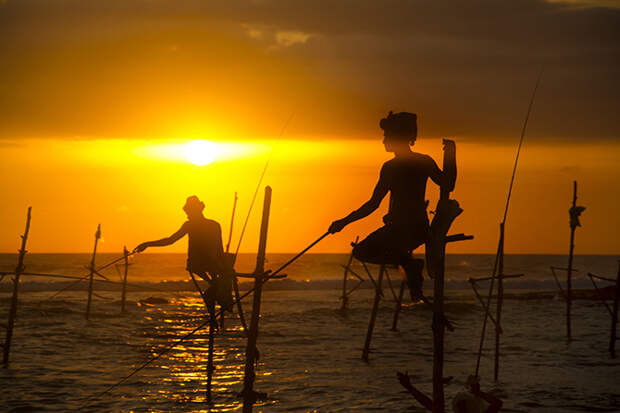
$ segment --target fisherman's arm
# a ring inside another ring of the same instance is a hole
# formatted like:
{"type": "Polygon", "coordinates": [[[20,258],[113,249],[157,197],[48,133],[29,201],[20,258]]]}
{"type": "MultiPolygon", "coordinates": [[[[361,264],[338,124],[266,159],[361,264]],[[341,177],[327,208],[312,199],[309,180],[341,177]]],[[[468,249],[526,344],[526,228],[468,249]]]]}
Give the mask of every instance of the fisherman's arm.
{"type": "Polygon", "coordinates": [[[430,158],[430,168],[429,175],[433,182],[440,186],[444,183],[451,192],[454,188],[457,175],[455,142],[453,140],[445,139],[443,141],[444,149],[444,171],[440,169],[432,158],[430,158]]]}
{"type": "Polygon", "coordinates": [[[339,220],[334,221],[330,226],[328,231],[331,233],[335,233],[340,231],[347,225],[363,218],[369,215],[373,212],[380,206],[381,202],[387,193],[389,189],[385,179],[385,173],[383,168],[378,182],[376,185],[371,198],[358,209],[345,217],[339,220]]]}
{"type": "Polygon", "coordinates": [[[147,247],[155,247],[171,245],[172,244],[181,238],[187,233],[187,228],[185,223],[180,229],[170,236],[168,237],[153,241],[144,242],[137,246],[134,250],[134,252],[140,252],[144,251],[147,247]]]}

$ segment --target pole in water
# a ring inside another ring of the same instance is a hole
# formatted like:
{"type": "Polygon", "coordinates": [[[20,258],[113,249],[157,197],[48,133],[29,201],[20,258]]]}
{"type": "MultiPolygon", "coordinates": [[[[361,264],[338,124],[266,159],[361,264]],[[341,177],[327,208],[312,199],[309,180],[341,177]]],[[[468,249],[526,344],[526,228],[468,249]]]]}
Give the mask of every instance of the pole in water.
{"type": "Polygon", "coordinates": [[[125,245],[123,249],[124,265],[124,271],[122,285],[121,309],[121,313],[125,313],[126,295],[126,290],[128,271],[129,264],[128,259],[129,253],[125,245]]]}
{"type": "Polygon", "coordinates": [[[503,296],[504,288],[503,284],[504,268],[504,223],[500,223],[500,234],[498,263],[497,278],[498,283],[496,311],[495,340],[494,374],[494,381],[498,382],[500,349],[500,337],[502,332],[501,325],[501,317],[503,302],[503,296]]]}
{"type": "Polygon", "coordinates": [[[609,349],[611,358],[615,358],[615,343],[617,340],[617,334],[618,312],[618,308],[620,297],[620,259],[618,262],[618,270],[615,288],[615,292],[613,305],[611,327],[611,331],[609,349]]]}
{"type": "Polygon", "coordinates": [[[24,234],[21,237],[21,247],[19,251],[18,262],[15,271],[13,282],[13,291],[9,313],[8,322],[6,326],[6,331],[5,342],[3,348],[3,366],[8,368],[10,349],[11,345],[15,319],[17,314],[18,295],[20,276],[25,270],[24,263],[24,258],[27,251],[26,247],[29,231],[31,219],[31,211],[32,207],[28,207],[26,223],[24,234]]]}
{"type": "Polygon", "coordinates": [[[386,265],[382,264],[379,269],[379,273],[375,287],[375,294],[371,316],[368,327],[364,346],[362,354],[362,360],[368,363],[369,359],[370,346],[375,323],[377,314],[382,292],[381,289],[383,276],[385,271],[385,266],[386,265]]]}
{"type": "Polygon", "coordinates": [[[257,358],[257,351],[256,347],[258,334],[258,328],[260,317],[262,286],[265,278],[264,267],[271,199],[272,191],[268,185],[265,189],[265,193],[259,243],[255,273],[255,283],[253,297],[253,306],[246,350],[244,385],[242,393],[243,397],[243,413],[251,413],[256,399],[256,394],[253,388],[255,377],[255,372],[254,368],[257,358]]]}
{"type": "MultiPolygon", "coordinates": [[[[571,321],[572,293],[572,271],[574,247],[574,240],[575,230],[577,225],[573,224],[573,220],[571,218],[570,227],[570,235],[569,254],[567,270],[567,280],[566,303],[566,325],[567,339],[572,340],[571,321]]],[[[577,182],[573,181],[573,198],[571,211],[576,210],[577,190],[577,182]]]]}
{"type": "MultiPolygon", "coordinates": [[[[341,295],[342,302],[341,307],[341,311],[345,311],[347,307],[348,302],[347,283],[348,273],[354,257],[353,250],[350,255],[346,266],[344,269],[343,283],[342,290],[342,297],[341,295]]],[[[354,244],[358,244],[357,243],[359,239],[358,235],[355,240],[354,244]]]]}
{"type": "Polygon", "coordinates": [[[98,242],[101,236],[101,224],[98,224],[97,230],[95,234],[95,238],[92,256],[91,258],[89,278],[89,284],[88,293],[87,306],[86,310],[85,317],[88,321],[90,315],[90,311],[92,298],[93,286],[93,281],[95,270],[95,261],[98,242]]]}
{"type": "Polygon", "coordinates": [[[406,287],[406,283],[405,281],[401,281],[400,289],[399,292],[396,304],[391,331],[399,331],[397,330],[397,326],[400,310],[401,312],[402,307],[402,303],[404,292],[406,287]]]}

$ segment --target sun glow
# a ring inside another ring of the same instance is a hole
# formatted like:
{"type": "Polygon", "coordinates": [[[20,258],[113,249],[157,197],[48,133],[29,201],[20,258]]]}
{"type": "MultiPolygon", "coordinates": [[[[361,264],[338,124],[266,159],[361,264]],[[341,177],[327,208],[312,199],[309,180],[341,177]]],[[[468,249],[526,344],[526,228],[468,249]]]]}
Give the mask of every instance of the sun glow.
{"type": "Polygon", "coordinates": [[[217,148],[215,144],[209,141],[203,140],[194,140],[186,143],[184,150],[187,160],[193,164],[200,166],[206,165],[212,163],[216,159],[217,153],[217,148]]]}

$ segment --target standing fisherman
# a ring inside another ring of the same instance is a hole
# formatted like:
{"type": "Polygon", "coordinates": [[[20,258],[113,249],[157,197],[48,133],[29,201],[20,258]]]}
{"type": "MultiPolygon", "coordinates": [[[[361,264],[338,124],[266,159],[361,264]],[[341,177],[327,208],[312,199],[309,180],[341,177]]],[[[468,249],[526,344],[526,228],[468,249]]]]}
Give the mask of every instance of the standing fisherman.
{"type": "MultiPolygon", "coordinates": [[[[383,218],[384,225],[355,246],[352,253],[359,261],[377,264],[392,264],[402,266],[406,274],[412,300],[417,301],[423,298],[422,292],[424,260],[412,258],[411,252],[428,240],[429,224],[426,210],[427,204],[425,197],[426,184],[428,177],[439,186],[444,178],[453,184],[456,179],[456,164],[449,172],[444,173],[430,156],[411,151],[417,137],[417,119],[416,114],[404,112],[394,114],[390,111],[387,117],[380,120],[380,126],[384,133],[383,143],[386,151],[394,153],[394,158],[384,163],[381,169],[379,180],[370,199],[359,208],[343,218],[335,221],[329,226],[329,233],[340,232],[346,225],[366,217],[377,209],[385,196],[390,192],[389,212],[383,218]]],[[[444,140],[444,150],[454,155],[455,149],[454,141],[444,140]]]]}
{"type": "Polygon", "coordinates": [[[195,196],[190,196],[183,207],[188,219],[181,228],[169,237],[154,241],[143,242],[135,248],[133,252],[143,252],[146,248],[171,245],[187,234],[189,239],[188,245],[187,270],[209,282],[209,287],[206,292],[207,299],[211,301],[216,299],[223,308],[230,309],[232,305],[232,281],[233,271],[229,254],[225,254],[223,250],[220,224],[216,221],[205,218],[203,214],[204,204],[195,196]]]}

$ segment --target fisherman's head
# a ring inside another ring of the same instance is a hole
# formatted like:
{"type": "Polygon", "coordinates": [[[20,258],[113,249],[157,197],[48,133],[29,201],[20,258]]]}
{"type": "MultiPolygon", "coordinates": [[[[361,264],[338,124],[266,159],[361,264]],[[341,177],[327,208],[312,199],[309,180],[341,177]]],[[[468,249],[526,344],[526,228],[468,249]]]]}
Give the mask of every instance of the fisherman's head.
{"type": "Polygon", "coordinates": [[[187,198],[184,206],[183,207],[184,212],[185,212],[189,219],[201,217],[205,204],[201,201],[200,201],[198,197],[193,195],[187,198]]]}
{"type": "Polygon", "coordinates": [[[416,114],[407,112],[393,113],[391,110],[386,118],[381,119],[380,124],[381,129],[384,131],[384,139],[383,141],[386,151],[391,152],[409,151],[409,146],[413,145],[417,137],[417,118],[416,114]]]}

